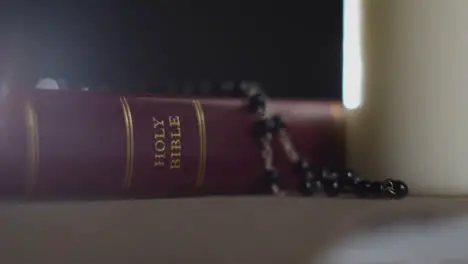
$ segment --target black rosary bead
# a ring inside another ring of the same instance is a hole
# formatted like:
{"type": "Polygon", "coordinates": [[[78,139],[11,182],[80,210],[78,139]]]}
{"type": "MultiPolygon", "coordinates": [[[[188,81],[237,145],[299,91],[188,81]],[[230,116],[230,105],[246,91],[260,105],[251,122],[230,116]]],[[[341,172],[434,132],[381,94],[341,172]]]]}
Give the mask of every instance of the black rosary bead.
{"type": "Polygon", "coordinates": [[[316,182],[312,180],[302,180],[299,186],[299,191],[305,196],[312,196],[317,188],[317,182],[316,182]]]}
{"type": "Polygon", "coordinates": [[[244,96],[244,91],[243,91],[241,86],[241,82],[234,82],[233,85],[233,90],[231,94],[232,98],[233,97],[239,98],[244,96]]]}
{"type": "Polygon", "coordinates": [[[358,180],[354,186],[353,190],[356,196],[362,198],[384,198],[385,196],[384,185],[381,181],[376,181],[358,180]]]}
{"type": "Polygon", "coordinates": [[[260,93],[256,93],[252,95],[251,95],[248,100],[250,109],[253,111],[257,111],[264,110],[266,105],[266,100],[264,95],[260,93]]]}
{"type": "Polygon", "coordinates": [[[407,196],[409,191],[408,186],[402,181],[398,180],[388,179],[389,180],[385,180],[382,184],[383,186],[383,190],[384,194],[390,198],[395,199],[401,199],[407,196]]]}
{"type": "Polygon", "coordinates": [[[356,196],[362,198],[366,198],[370,196],[371,196],[372,191],[372,182],[370,181],[364,180],[360,180],[355,183],[353,187],[353,191],[356,196]]]}
{"type": "Polygon", "coordinates": [[[300,159],[296,161],[294,165],[295,165],[295,170],[300,173],[302,174],[306,173],[310,171],[310,169],[309,165],[307,161],[303,159],[300,159]]]}
{"type": "Polygon", "coordinates": [[[352,171],[348,170],[347,170],[343,173],[339,175],[339,179],[341,183],[344,187],[352,187],[359,179],[352,171]]]}
{"type": "Polygon", "coordinates": [[[315,177],[314,173],[311,170],[307,161],[303,159],[299,159],[299,160],[295,162],[295,167],[296,171],[300,174],[302,179],[299,188],[300,192],[304,195],[309,196],[313,195],[318,186],[319,182],[315,177]]]}
{"type": "Polygon", "coordinates": [[[382,198],[383,196],[383,186],[382,182],[378,181],[371,181],[370,195],[377,198],[382,198]]]}
{"type": "Polygon", "coordinates": [[[271,117],[271,118],[273,125],[273,133],[277,133],[281,130],[282,130],[286,129],[286,125],[284,121],[282,120],[281,116],[277,115],[275,115],[271,117]]]}
{"type": "Polygon", "coordinates": [[[367,196],[369,192],[370,186],[370,182],[366,181],[359,181],[354,184],[353,189],[354,194],[358,197],[363,198],[367,196]]]}
{"type": "Polygon", "coordinates": [[[253,126],[253,133],[255,138],[260,139],[266,136],[267,134],[272,133],[273,125],[270,119],[260,119],[256,121],[255,122],[253,126]]]}
{"type": "Polygon", "coordinates": [[[301,167],[301,183],[299,187],[300,192],[304,195],[309,196],[314,194],[318,186],[318,182],[315,178],[314,174],[313,173],[309,168],[307,162],[303,161],[301,167]]]}
{"type": "Polygon", "coordinates": [[[339,180],[337,179],[324,178],[322,183],[323,185],[324,191],[327,196],[334,197],[339,195],[341,191],[342,187],[339,180]]]}
{"type": "Polygon", "coordinates": [[[279,174],[276,170],[272,169],[265,171],[265,177],[267,181],[270,185],[277,184],[279,184],[280,175],[279,174]]]}

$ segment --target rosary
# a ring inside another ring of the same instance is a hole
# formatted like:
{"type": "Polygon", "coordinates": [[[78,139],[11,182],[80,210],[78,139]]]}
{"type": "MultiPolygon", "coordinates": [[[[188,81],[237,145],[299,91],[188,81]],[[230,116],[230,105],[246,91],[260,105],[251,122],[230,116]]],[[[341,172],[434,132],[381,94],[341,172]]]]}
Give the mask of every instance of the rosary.
{"type": "Polygon", "coordinates": [[[274,195],[282,195],[283,193],[279,185],[280,175],[273,165],[273,150],[271,146],[271,142],[274,137],[278,137],[279,141],[289,160],[294,166],[297,173],[301,178],[298,190],[305,196],[312,196],[318,190],[322,189],[325,194],[330,197],[335,197],[344,193],[351,193],[360,198],[376,198],[401,199],[407,196],[408,192],[408,187],[403,181],[391,179],[387,179],[383,181],[374,181],[362,180],[355,176],[353,172],[348,171],[341,173],[323,170],[321,175],[315,175],[312,171],[308,162],[297,153],[287,131],[285,123],[279,115],[269,115],[267,111],[267,106],[266,97],[257,86],[242,83],[240,87],[243,93],[247,98],[249,109],[256,114],[258,118],[253,125],[253,134],[256,140],[260,142],[265,171],[265,179],[271,190],[274,195]]]}

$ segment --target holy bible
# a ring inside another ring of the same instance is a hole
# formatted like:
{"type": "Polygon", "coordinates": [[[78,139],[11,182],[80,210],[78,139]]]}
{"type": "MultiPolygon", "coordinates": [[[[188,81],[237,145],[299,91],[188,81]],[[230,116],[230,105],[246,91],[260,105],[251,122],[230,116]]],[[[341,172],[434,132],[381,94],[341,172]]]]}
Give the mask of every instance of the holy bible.
{"type": "MultiPolygon", "coordinates": [[[[243,100],[235,99],[163,97],[154,95],[50,90],[10,91],[0,101],[0,194],[3,198],[62,199],[100,199],[178,197],[182,196],[252,194],[270,192],[264,178],[264,171],[260,145],[252,136],[252,128],[255,117],[248,110],[243,100]]],[[[342,168],[344,161],[344,148],[340,102],[331,102],[274,100],[269,103],[270,112],[281,114],[288,125],[288,130],[299,153],[317,167],[342,168]]],[[[279,143],[275,141],[273,145],[275,165],[281,174],[280,186],[285,189],[296,189],[300,179],[287,159],[279,143]]]]}

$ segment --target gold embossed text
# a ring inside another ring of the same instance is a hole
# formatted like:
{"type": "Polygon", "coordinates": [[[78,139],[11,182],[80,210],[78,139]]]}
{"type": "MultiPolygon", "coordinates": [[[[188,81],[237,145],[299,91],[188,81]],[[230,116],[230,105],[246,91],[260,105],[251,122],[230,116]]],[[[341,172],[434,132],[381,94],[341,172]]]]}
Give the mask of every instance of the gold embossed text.
{"type": "Polygon", "coordinates": [[[153,136],[154,159],[153,163],[155,167],[162,167],[168,165],[172,169],[179,169],[181,166],[182,140],[181,122],[179,116],[169,116],[166,120],[162,119],[161,120],[152,116],[153,136]]]}

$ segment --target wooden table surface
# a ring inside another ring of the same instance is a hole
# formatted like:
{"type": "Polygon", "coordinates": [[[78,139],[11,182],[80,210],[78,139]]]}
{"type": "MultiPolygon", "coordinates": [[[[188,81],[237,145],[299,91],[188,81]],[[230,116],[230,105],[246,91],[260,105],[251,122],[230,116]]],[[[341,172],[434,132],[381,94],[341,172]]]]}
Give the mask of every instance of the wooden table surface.
{"type": "Polygon", "coordinates": [[[289,197],[280,198],[270,197],[212,197],[191,199],[85,202],[29,203],[7,203],[0,205],[0,255],[3,263],[58,263],[63,264],[84,263],[88,264],[153,263],[218,263],[313,263],[313,257],[336,241],[353,231],[404,217],[421,218],[448,216],[468,212],[468,199],[410,198],[400,201],[372,201],[348,199],[311,198],[289,197]]]}

